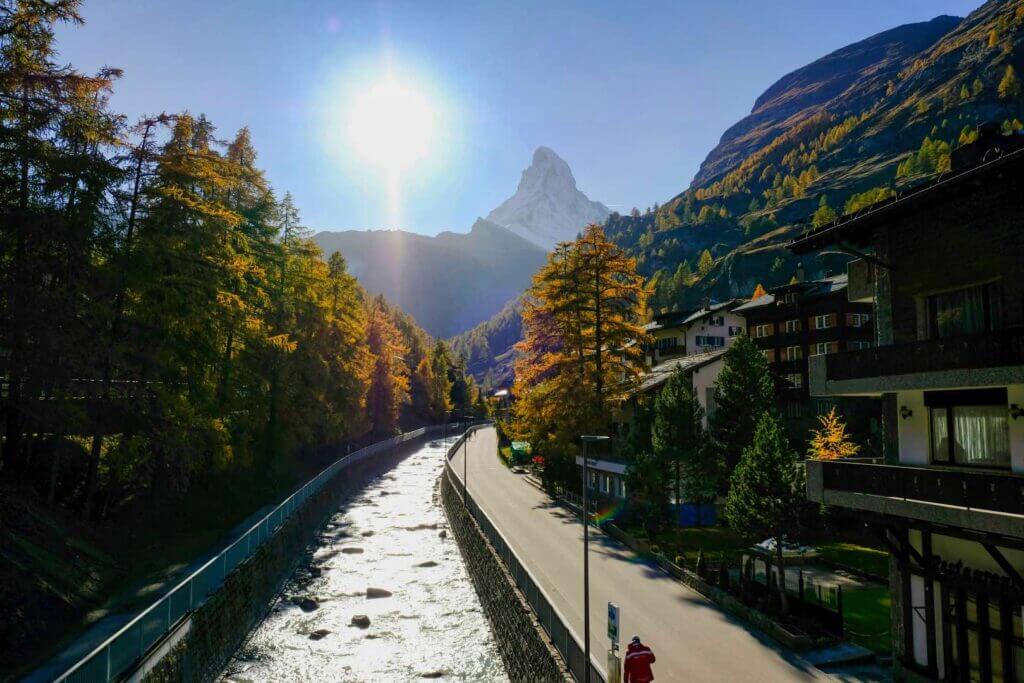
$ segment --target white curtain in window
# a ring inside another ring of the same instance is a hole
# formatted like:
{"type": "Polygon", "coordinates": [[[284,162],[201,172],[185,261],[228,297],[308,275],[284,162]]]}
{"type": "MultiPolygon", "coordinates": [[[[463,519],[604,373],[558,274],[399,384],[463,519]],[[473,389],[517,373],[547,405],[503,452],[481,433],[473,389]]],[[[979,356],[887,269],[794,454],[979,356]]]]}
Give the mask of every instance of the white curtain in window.
{"type": "Polygon", "coordinates": [[[948,462],[949,458],[949,448],[947,428],[947,408],[931,408],[931,431],[933,459],[940,462],[948,462]]]}
{"type": "Polygon", "coordinates": [[[1007,407],[998,406],[957,406],[953,412],[954,456],[958,463],[974,465],[1009,466],[1010,456],[1007,407]]]}

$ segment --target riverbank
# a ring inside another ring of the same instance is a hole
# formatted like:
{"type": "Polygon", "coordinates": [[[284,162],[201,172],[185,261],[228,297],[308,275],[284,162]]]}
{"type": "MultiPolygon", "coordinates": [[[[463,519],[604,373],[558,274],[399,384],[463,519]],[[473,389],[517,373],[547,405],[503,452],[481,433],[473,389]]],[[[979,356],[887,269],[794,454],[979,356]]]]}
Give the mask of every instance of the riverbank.
{"type": "Polygon", "coordinates": [[[337,509],[301,555],[299,565],[268,605],[269,611],[222,672],[225,680],[409,680],[423,677],[453,680],[504,682],[508,680],[490,630],[436,497],[434,485],[443,461],[443,445],[424,446],[385,473],[370,481],[337,509]]]}

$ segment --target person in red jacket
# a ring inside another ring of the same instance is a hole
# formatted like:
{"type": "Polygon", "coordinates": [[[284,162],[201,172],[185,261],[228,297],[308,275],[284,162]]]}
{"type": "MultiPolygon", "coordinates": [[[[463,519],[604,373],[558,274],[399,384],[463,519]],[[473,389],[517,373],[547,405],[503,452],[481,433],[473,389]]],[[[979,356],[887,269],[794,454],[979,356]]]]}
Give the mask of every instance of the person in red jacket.
{"type": "Polygon", "coordinates": [[[639,636],[634,636],[627,648],[624,667],[625,672],[624,683],[648,683],[654,680],[654,675],[650,666],[657,661],[652,650],[641,642],[639,636]]]}

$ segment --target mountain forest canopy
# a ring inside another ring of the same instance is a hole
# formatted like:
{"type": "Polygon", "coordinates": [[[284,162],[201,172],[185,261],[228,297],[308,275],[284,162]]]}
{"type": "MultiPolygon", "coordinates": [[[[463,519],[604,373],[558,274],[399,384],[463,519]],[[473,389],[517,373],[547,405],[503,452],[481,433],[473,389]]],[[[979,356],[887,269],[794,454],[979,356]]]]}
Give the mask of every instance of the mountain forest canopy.
{"type": "MultiPolygon", "coordinates": [[[[257,163],[257,153],[246,127],[224,137],[207,117],[187,112],[157,112],[132,122],[107,103],[121,73],[113,67],[89,75],[59,63],[53,38],[56,25],[81,23],[79,0],[0,3],[0,211],[3,215],[0,233],[0,487],[31,505],[71,512],[80,521],[150,519],[195,494],[234,498],[246,515],[340,453],[325,446],[389,436],[400,428],[445,419],[453,404],[463,413],[472,410],[477,392],[443,342],[431,339],[409,317],[380,298],[368,298],[339,253],[327,259],[311,239],[289,194],[276,195],[257,163]],[[433,373],[444,378],[421,388],[407,378],[429,357],[433,373]]],[[[0,583],[16,587],[17,563],[1,537],[10,564],[0,562],[0,583]]],[[[0,639],[16,643],[16,636],[0,631],[0,639]]]]}
{"type": "Polygon", "coordinates": [[[352,447],[407,429],[483,409],[477,388],[445,342],[432,339],[405,313],[380,297],[370,298],[353,277],[342,253],[325,254],[313,242],[290,195],[277,195],[260,169],[249,129],[223,135],[208,118],[185,111],[152,113],[132,122],[108,103],[122,72],[111,67],[86,75],[57,60],[54,28],[82,23],[79,0],[0,3],[0,449],[0,609],[17,616],[0,624],[0,638],[19,659],[0,658],[0,671],[27,664],[60,628],[69,628],[134,573],[195,556],[197,543],[211,544],[261,506],[281,499],[292,487],[352,447]]]}

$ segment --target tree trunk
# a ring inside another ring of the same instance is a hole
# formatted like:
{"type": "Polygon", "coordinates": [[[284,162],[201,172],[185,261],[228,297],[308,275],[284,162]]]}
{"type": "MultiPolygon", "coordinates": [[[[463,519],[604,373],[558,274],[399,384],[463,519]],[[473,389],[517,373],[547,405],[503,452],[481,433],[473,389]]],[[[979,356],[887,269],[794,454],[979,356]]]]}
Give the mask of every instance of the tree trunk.
{"type": "Polygon", "coordinates": [[[785,585],[785,571],[782,536],[781,532],[778,532],[775,539],[776,543],[777,569],[778,578],[777,585],[779,591],[780,609],[782,615],[787,615],[789,611],[785,585]]]}

